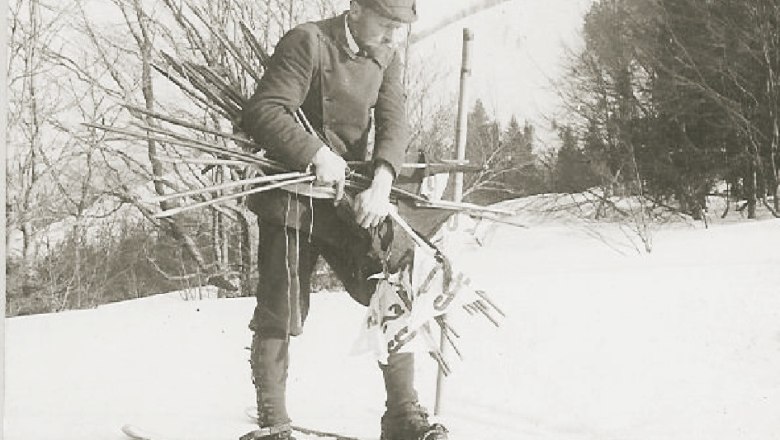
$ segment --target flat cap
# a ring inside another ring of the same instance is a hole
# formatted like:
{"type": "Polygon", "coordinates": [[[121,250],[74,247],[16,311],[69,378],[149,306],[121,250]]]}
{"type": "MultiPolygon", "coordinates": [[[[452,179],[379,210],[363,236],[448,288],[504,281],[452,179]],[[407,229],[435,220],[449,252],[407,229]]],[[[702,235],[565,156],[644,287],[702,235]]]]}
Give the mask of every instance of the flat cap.
{"type": "Polygon", "coordinates": [[[409,23],[413,22],[417,19],[416,0],[358,0],[359,3],[370,7],[382,15],[393,20],[405,23],[409,23]]]}

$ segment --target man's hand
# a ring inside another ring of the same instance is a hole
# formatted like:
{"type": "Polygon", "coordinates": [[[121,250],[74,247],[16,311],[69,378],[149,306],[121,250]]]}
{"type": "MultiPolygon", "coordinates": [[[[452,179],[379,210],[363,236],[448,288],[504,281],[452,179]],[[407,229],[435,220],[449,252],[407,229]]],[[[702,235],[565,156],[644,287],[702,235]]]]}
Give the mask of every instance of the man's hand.
{"type": "Polygon", "coordinates": [[[316,184],[326,186],[335,186],[336,193],[334,202],[338,202],[343,198],[346,175],[347,165],[343,158],[335,153],[326,146],[324,146],[317,151],[312,160],[312,164],[315,168],[316,184]]]}
{"type": "Polygon", "coordinates": [[[392,208],[389,199],[390,192],[392,187],[393,177],[393,173],[390,167],[384,164],[379,164],[375,170],[372,183],[369,188],[357,195],[354,204],[354,209],[356,216],[356,220],[363,228],[376,227],[382,222],[392,208]]]}

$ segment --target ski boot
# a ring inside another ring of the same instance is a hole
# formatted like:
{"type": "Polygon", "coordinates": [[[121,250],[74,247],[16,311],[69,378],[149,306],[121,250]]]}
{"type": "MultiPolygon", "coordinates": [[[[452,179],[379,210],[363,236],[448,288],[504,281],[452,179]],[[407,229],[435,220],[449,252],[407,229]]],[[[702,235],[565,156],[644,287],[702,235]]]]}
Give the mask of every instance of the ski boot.
{"type": "Polygon", "coordinates": [[[296,440],[291,434],[292,432],[290,424],[280,425],[260,428],[260,429],[251,431],[239,437],[239,440],[296,440]]]}
{"type": "Polygon", "coordinates": [[[252,371],[252,380],[255,387],[257,402],[256,422],[260,428],[242,435],[238,440],[295,440],[291,433],[290,419],[286,410],[285,396],[288,362],[288,341],[284,339],[273,339],[261,338],[256,331],[253,320],[249,327],[255,332],[252,341],[250,363],[252,371]]]}
{"type": "Polygon", "coordinates": [[[448,430],[442,425],[437,423],[431,424],[428,421],[428,414],[417,402],[404,405],[396,409],[388,409],[382,417],[381,422],[381,435],[380,440],[448,440],[448,430]]]}

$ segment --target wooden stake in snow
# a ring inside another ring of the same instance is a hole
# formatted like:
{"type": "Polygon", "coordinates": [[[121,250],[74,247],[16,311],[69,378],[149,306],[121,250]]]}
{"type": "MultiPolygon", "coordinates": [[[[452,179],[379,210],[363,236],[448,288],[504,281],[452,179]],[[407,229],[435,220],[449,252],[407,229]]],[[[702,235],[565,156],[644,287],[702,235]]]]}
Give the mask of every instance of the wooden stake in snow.
{"type": "MultiPolygon", "coordinates": [[[[457,155],[456,159],[459,163],[463,163],[465,159],[467,132],[467,120],[468,116],[467,103],[469,98],[468,93],[468,80],[471,75],[471,69],[470,52],[473,41],[473,34],[470,29],[464,27],[463,32],[462,61],[458,110],[458,117],[456,125],[456,147],[457,155]]],[[[442,403],[445,371],[440,367],[437,376],[434,415],[440,415],[442,411],[442,403]]],[[[459,203],[462,201],[463,193],[463,173],[458,171],[455,175],[454,202],[459,203]]],[[[440,352],[443,356],[446,348],[447,335],[445,329],[443,325],[440,340],[440,352]]],[[[457,222],[457,213],[454,218],[457,222]]],[[[446,320],[446,315],[442,318],[446,320]]]]}

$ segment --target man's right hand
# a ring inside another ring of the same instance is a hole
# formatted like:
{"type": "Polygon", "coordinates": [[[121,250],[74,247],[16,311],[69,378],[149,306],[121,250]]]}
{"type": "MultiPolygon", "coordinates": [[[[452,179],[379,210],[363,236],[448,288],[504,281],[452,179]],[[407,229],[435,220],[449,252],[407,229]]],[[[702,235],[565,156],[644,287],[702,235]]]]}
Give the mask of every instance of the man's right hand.
{"type": "Polygon", "coordinates": [[[326,146],[322,146],[317,152],[312,160],[312,165],[314,166],[316,178],[316,184],[326,186],[335,186],[336,193],[335,198],[336,202],[341,200],[344,194],[344,190],[347,167],[345,160],[326,146]]]}

